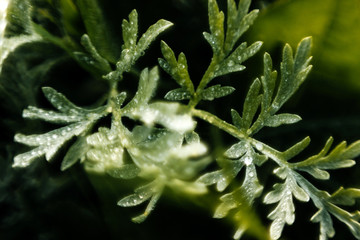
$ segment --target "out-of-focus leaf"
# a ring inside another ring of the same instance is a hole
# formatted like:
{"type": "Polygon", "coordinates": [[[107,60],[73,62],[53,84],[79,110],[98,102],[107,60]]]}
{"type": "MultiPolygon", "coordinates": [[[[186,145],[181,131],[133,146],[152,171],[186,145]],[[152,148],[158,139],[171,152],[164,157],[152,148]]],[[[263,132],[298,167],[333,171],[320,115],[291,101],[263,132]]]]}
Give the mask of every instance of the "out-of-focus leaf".
{"type": "Polygon", "coordinates": [[[6,58],[3,64],[0,79],[0,111],[6,114],[0,120],[1,124],[0,125],[5,130],[1,130],[2,134],[7,134],[9,130],[20,130],[22,122],[19,118],[23,109],[28,105],[35,105],[39,87],[48,79],[47,72],[63,60],[63,52],[58,48],[46,43],[34,42],[32,43],[27,43],[20,46],[6,58]]]}
{"type": "Polygon", "coordinates": [[[112,62],[116,62],[120,54],[120,49],[119,40],[115,38],[113,32],[108,27],[107,21],[103,13],[100,5],[98,0],[77,0],[76,3],[79,9],[85,25],[88,34],[95,47],[99,52],[101,56],[105,57],[108,61],[112,62]]]}
{"type": "Polygon", "coordinates": [[[331,88],[338,93],[340,88],[349,92],[360,92],[360,83],[359,79],[360,71],[360,31],[359,25],[360,21],[360,2],[357,0],[304,0],[299,1],[285,0],[278,1],[271,5],[260,14],[257,20],[249,31],[248,41],[259,40],[264,41],[264,48],[269,51],[280,44],[287,42],[292,46],[296,46],[297,42],[305,36],[313,36],[313,41],[312,54],[315,60],[314,81],[319,86],[325,83],[331,88]]]}

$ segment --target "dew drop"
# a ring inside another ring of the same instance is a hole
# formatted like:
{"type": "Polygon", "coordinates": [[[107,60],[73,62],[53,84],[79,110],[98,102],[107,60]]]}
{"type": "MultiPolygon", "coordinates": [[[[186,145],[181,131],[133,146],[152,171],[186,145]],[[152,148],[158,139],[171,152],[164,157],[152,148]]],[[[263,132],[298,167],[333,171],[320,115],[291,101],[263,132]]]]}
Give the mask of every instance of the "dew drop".
{"type": "Polygon", "coordinates": [[[255,146],[259,151],[263,150],[264,147],[263,144],[259,143],[256,143],[255,146]]]}
{"type": "Polygon", "coordinates": [[[252,164],[252,160],[253,162],[252,158],[247,156],[248,157],[245,157],[244,161],[245,165],[250,166],[248,165],[252,164]]]}
{"type": "MultiPolygon", "coordinates": [[[[109,141],[113,141],[116,137],[115,135],[111,134],[107,136],[107,137],[109,141]]],[[[119,124],[117,123],[117,121],[115,125],[119,124]]]]}
{"type": "Polygon", "coordinates": [[[250,172],[249,175],[249,177],[252,177],[250,178],[254,177],[254,173],[252,172],[250,172]]]}
{"type": "Polygon", "coordinates": [[[230,67],[234,66],[234,61],[230,60],[227,64],[228,67],[230,67]]]}

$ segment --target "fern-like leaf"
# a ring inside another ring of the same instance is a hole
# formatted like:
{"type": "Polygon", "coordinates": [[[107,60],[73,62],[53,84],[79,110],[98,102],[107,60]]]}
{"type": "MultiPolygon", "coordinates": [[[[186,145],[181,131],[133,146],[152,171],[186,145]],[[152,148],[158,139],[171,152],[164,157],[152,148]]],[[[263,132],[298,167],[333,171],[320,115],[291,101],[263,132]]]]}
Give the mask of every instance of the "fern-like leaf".
{"type": "Polygon", "coordinates": [[[158,35],[168,28],[173,25],[171,22],[162,19],[157,22],[149,27],[137,42],[138,30],[138,15],[136,10],[133,10],[129,15],[129,21],[124,20],[122,25],[123,29],[123,39],[124,43],[122,47],[122,50],[119,61],[116,63],[117,69],[107,74],[104,78],[112,81],[116,81],[122,78],[122,74],[125,72],[128,72],[135,63],[144,53],[144,52],[155,39],[158,35]]]}
{"type": "Polygon", "coordinates": [[[313,156],[301,162],[294,164],[295,169],[301,170],[306,172],[310,174],[314,177],[320,179],[329,179],[330,175],[326,170],[345,168],[353,166],[355,162],[353,158],[359,155],[360,151],[360,141],[354,143],[349,146],[346,146],[346,142],[343,142],[338,145],[328,154],[334,138],[329,138],[326,144],[319,154],[313,156]]]}
{"type": "Polygon", "coordinates": [[[77,106],[70,102],[65,96],[51,88],[48,87],[43,89],[44,94],[51,104],[61,112],[57,112],[39,109],[35,107],[30,107],[23,112],[24,117],[32,119],[41,119],[50,122],[68,124],[67,126],[42,134],[27,135],[20,134],[16,134],[14,140],[29,146],[36,147],[28,152],[17,155],[14,159],[13,167],[26,167],[34,160],[39,157],[45,155],[46,160],[50,161],[63,144],[75,136],[83,135],[88,132],[96,121],[107,114],[105,106],[95,109],[84,109],[77,106]]]}
{"type": "Polygon", "coordinates": [[[266,195],[264,199],[264,203],[271,204],[279,202],[277,206],[268,216],[273,221],[270,228],[270,234],[273,239],[279,239],[285,224],[291,225],[295,220],[295,207],[293,203],[293,196],[299,200],[305,202],[309,201],[309,197],[307,193],[303,189],[299,187],[294,176],[293,177],[287,169],[281,168],[276,171],[278,176],[286,178],[284,184],[276,184],[273,186],[274,190],[270,192],[266,195]]]}
{"type": "Polygon", "coordinates": [[[101,76],[106,74],[111,71],[111,67],[108,61],[99,54],[95,47],[92,43],[88,35],[84,34],[81,38],[81,43],[84,48],[86,52],[75,52],[73,53],[76,60],[86,69],[91,72],[95,72],[93,73],[98,74],[101,76]]]}
{"type": "Polygon", "coordinates": [[[128,196],[121,199],[118,203],[119,206],[126,207],[136,206],[150,199],[150,201],[144,213],[132,219],[134,222],[139,223],[143,222],[148,216],[151,212],[155,206],[156,203],[160,197],[164,186],[162,181],[154,180],[154,181],[144,186],[140,187],[136,189],[134,194],[128,196]]]}
{"type": "MultiPolygon", "coordinates": [[[[248,113],[248,118],[251,118],[251,123],[247,122],[246,123],[245,127],[248,127],[247,135],[252,135],[259,131],[263,126],[276,127],[285,124],[292,124],[301,120],[300,116],[293,114],[276,114],[284,104],[296,91],[302,83],[312,68],[309,64],[311,60],[310,53],[312,39],[309,37],[301,40],[301,41],[298,45],[295,56],[293,56],[291,47],[287,44],[283,50],[283,59],[281,65],[281,78],[277,89],[275,89],[276,83],[277,72],[272,70],[272,61],[270,55],[266,53],[264,55],[264,74],[261,78],[261,84],[263,89],[263,93],[258,95],[258,99],[256,100],[257,95],[249,95],[250,99],[250,104],[253,110],[248,113]],[[259,106],[261,106],[259,116],[253,124],[252,121],[254,113],[258,110],[259,106]]],[[[259,81],[257,78],[252,85],[259,81]]],[[[252,92],[250,87],[249,94],[252,92]]],[[[246,115],[241,117],[244,119],[246,115]]]]}
{"type": "Polygon", "coordinates": [[[188,67],[185,55],[184,53],[180,53],[177,61],[175,55],[171,48],[164,42],[162,40],[161,45],[161,50],[164,57],[164,59],[159,58],[159,64],[162,68],[165,71],[177,82],[188,95],[192,96],[194,93],[194,87],[189,75],[188,71],[188,67]]]}

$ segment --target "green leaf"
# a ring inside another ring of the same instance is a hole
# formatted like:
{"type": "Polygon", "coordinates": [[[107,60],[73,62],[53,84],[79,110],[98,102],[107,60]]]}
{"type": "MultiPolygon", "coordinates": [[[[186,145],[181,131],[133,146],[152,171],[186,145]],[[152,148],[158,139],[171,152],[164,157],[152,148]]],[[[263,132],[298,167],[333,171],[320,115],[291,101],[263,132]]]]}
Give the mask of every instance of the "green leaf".
{"type": "Polygon", "coordinates": [[[233,123],[239,130],[241,129],[243,125],[243,121],[240,115],[236,110],[232,109],[231,110],[232,121],[233,123]]]}
{"type": "Polygon", "coordinates": [[[114,100],[114,103],[115,101],[117,107],[121,108],[125,100],[127,95],[126,92],[122,92],[116,96],[114,100]]]}
{"type": "Polygon", "coordinates": [[[194,94],[194,87],[189,75],[187,61],[185,55],[182,53],[179,54],[178,60],[177,61],[174,53],[170,47],[163,41],[161,43],[161,50],[164,57],[164,59],[159,58],[159,64],[162,68],[165,71],[184,89],[190,93],[191,95],[194,94]]]}
{"type": "Polygon", "coordinates": [[[125,19],[123,19],[122,26],[122,31],[123,39],[124,43],[123,48],[128,49],[132,49],[133,51],[136,47],[138,31],[138,15],[136,10],[133,10],[129,15],[129,21],[128,21],[125,19]]]}
{"type": "Polygon", "coordinates": [[[360,198],[360,189],[355,188],[351,188],[345,189],[342,187],[340,187],[336,192],[331,195],[330,201],[334,204],[344,205],[347,206],[351,206],[355,204],[356,200],[360,198]]]}
{"type": "Polygon", "coordinates": [[[157,36],[168,28],[173,25],[171,22],[162,19],[157,22],[149,27],[145,33],[140,38],[136,47],[135,57],[136,59],[143,55],[144,52],[155,39],[157,36]]]}
{"type": "Polygon", "coordinates": [[[272,102],[273,95],[274,93],[275,85],[277,77],[277,72],[272,70],[272,61],[271,56],[267,53],[265,53],[263,58],[264,66],[264,73],[262,77],[261,76],[261,81],[263,88],[263,99],[262,106],[263,110],[261,111],[267,112],[272,102]]]}
{"type": "MultiPolygon", "coordinates": [[[[51,122],[71,123],[70,125],[56,129],[47,133],[30,135],[16,134],[14,138],[17,142],[30,146],[34,146],[35,148],[25,153],[17,155],[14,159],[13,167],[25,167],[27,166],[38,157],[45,155],[47,161],[50,161],[63,144],[75,136],[79,136],[90,130],[93,125],[97,120],[106,115],[105,108],[101,107],[96,109],[83,109],[73,104],[64,95],[51,88],[47,87],[43,89],[44,94],[53,106],[63,113],[59,113],[51,111],[46,111],[32,107],[23,114],[31,118],[36,118],[51,122]],[[74,122],[70,120],[74,118],[74,122]]],[[[72,151],[76,151],[73,148],[72,151]]]]}
{"type": "Polygon", "coordinates": [[[205,89],[201,92],[201,97],[203,100],[207,100],[211,101],[215,99],[216,98],[220,98],[228,95],[235,91],[235,88],[228,86],[221,87],[220,83],[216,85],[212,86],[205,89]]]}
{"type": "Polygon", "coordinates": [[[326,240],[328,237],[331,238],[335,235],[335,230],[333,226],[333,222],[331,218],[331,215],[326,211],[322,209],[320,209],[316,214],[312,216],[311,221],[314,222],[319,222],[320,224],[320,239],[322,240],[322,239],[326,240]]]}
{"type": "Polygon", "coordinates": [[[6,22],[6,29],[4,29],[4,31],[5,39],[10,37],[13,41],[15,37],[21,35],[25,38],[25,34],[29,34],[30,31],[31,33],[31,6],[29,2],[30,1],[16,0],[11,0],[13,1],[8,1],[7,5],[6,14],[4,15],[6,22]]]}
{"type": "MultiPolygon", "coordinates": [[[[40,87],[49,79],[49,71],[53,72],[55,79],[57,75],[56,66],[63,61],[64,52],[60,49],[52,44],[38,41],[22,44],[8,54],[1,67],[0,84],[0,110],[2,113],[0,120],[0,131],[3,137],[11,139],[16,131],[20,131],[29,127],[35,129],[37,123],[33,121],[24,122],[21,118],[22,111],[29,105],[35,105],[38,99],[39,91],[40,87]]],[[[16,41],[13,37],[11,40],[16,41]]]]}
{"type": "Polygon", "coordinates": [[[135,193],[126,197],[122,198],[119,202],[118,200],[118,205],[124,207],[129,207],[136,206],[144,202],[152,197],[156,191],[157,187],[158,188],[157,184],[158,185],[157,181],[154,181],[144,186],[135,189],[135,193]]]}
{"type": "Polygon", "coordinates": [[[205,39],[209,44],[211,47],[214,54],[220,54],[219,51],[217,40],[215,36],[209,33],[205,32],[203,32],[203,35],[205,39]]]}
{"type": "Polygon", "coordinates": [[[360,218],[359,210],[354,213],[350,213],[338,207],[332,206],[330,204],[331,208],[331,213],[339,220],[346,224],[351,232],[353,234],[355,238],[360,239],[360,223],[358,222],[360,218]]]}
{"type": "Polygon", "coordinates": [[[75,123],[69,125],[49,132],[44,134],[38,134],[30,135],[26,136],[22,134],[16,134],[14,138],[15,141],[30,146],[37,147],[29,151],[15,156],[14,160],[13,167],[26,167],[32,163],[35,159],[45,155],[47,161],[50,161],[63,144],[74,136],[78,136],[87,130],[88,130],[92,123],[92,121],[84,121],[75,123]]]}
{"type": "Polygon", "coordinates": [[[50,87],[43,87],[42,90],[44,94],[47,99],[55,108],[61,112],[68,114],[72,113],[78,115],[83,115],[87,113],[88,112],[84,109],[77,106],[71,102],[62,94],[58,92],[54,89],[50,87]]]}
{"type": "Polygon", "coordinates": [[[263,43],[260,41],[254,42],[251,46],[247,47],[247,43],[245,42],[238,46],[230,56],[226,58],[225,63],[228,64],[229,64],[230,61],[232,61],[236,64],[240,64],[256,54],[260,49],[263,43]]]}
{"type": "Polygon", "coordinates": [[[248,13],[251,1],[249,0],[244,0],[240,1],[237,10],[234,0],[228,0],[227,25],[227,29],[225,43],[225,53],[228,54],[233,48],[236,43],[242,35],[243,33],[247,31],[250,25],[252,25],[258,14],[258,10],[253,10],[252,12],[248,13]]]}
{"type": "Polygon", "coordinates": [[[64,40],[59,37],[55,36],[40,25],[33,22],[31,22],[32,28],[34,31],[36,33],[42,37],[44,39],[56,45],[57,46],[62,48],[68,52],[72,52],[72,50],[64,41],[64,40]]]}
{"type": "Polygon", "coordinates": [[[287,114],[286,113],[282,114],[274,115],[266,119],[264,125],[270,127],[277,127],[284,124],[291,124],[296,123],[301,120],[301,117],[297,115],[293,114],[287,114]]]}
{"type": "Polygon", "coordinates": [[[353,166],[356,162],[352,159],[360,155],[360,141],[355,142],[347,147],[345,142],[340,143],[328,154],[327,154],[331,146],[333,139],[330,137],[326,144],[319,154],[313,156],[301,162],[299,162],[294,165],[296,169],[307,172],[317,178],[322,179],[329,179],[329,174],[325,170],[334,169],[345,168],[353,166]]]}
{"type": "Polygon", "coordinates": [[[241,141],[231,146],[224,154],[226,157],[236,159],[240,158],[242,155],[246,153],[248,149],[247,142],[245,141],[241,141]]]}
{"type": "Polygon", "coordinates": [[[208,3],[208,7],[209,23],[211,35],[211,39],[208,37],[205,38],[210,42],[214,41],[213,46],[214,44],[214,54],[219,55],[223,52],[224,38],[224,14],[223,12],[219,10],[216,0],[209,0],[208,3]]]}
{"type": "Polygon", "coordinates": [[[262,191],[263,187],[259,183],[257,176],[255,167],[253,164],[249,164],[246,168],[245,179],[242,185],[238,188],[232,192],[227,194],[223,195],[220,199],[222,203],[216,209],[214,214],[214,218],[223,218],[228,215],[230,210],[238,208],[242,209],[241,208],[245,205],[251,205],[256,197],[259,197],[262,191]]]}
{"type": "Polygon", "coordinates": [[[63,23],[63,28],[67,35],[72,36],[78,36],[80,32],[78,27],[80,20],[81,22],[80,15],[74,1],[72,0],[65,0],[59,2],[59,10],[61,13],[61,19],[63,23]]]}
{"type": "Polygon", "coordinates": [[[118,40],[114,35],[114,31],[109,30],[109,25],[105,16],[98,1],[96,0],[77,0],[76,4],[79,10],[85,26],[86,27],[86,31],[89,36],[95,47],[98,51],[100,55],[109,61],[113,63],[117,61],[120,51],[118,40]]]}
{"type": "Polygon", "coordinates": [[[122,198],[118,203],[119,206],[126,207],[136,206],[144,202],[149,199],[150,199],[150,201],[144,213],[132,219],[134,222],[139,223],[143,222],[151,212],[155,206],[156,203],[160,197],[163,189],[163,185],[160,181],[154,180],[154,181],[144,186],[135,189],[135,193],[126,197],[122,198]]]}
{"type": "Polygon", "coordinates": [[[242,128],[246,130],[251,126],[254,117],[258,109],[261,102],[262,95],[259,95],[261,84],[259,80],[260,79],[255,79],[255,80],[250,87],[250,88],[246,96],[243,109],[242,119],[243,119],[242,123],[242,128]]]}
{"type": "Polygon", "coordinates": [[[220,76],[222,76],[230,73],[237,72],[244,70],[246,67],[242,65],[238,64],[235,64],[234,61],[230,60],[226,61],[224,61],[221,63],[215,68],[215,72],[213,78],[220,76]]]}
{"type": "Polygon", "coordinates": [[[313,71],[310,88],[314,89],[330,96],[340,93],[339,99],[349,98],[349,96],[357,96],[360,89],[359,77],[360,73],[359,61],[360,55],[360,45],[355,43],[360,42],[360,30],[358,26],[360,10],[357,6],[358,0],[352,0],[343,1],[335,0],[312,0],[292,1],[286,0],[268,5],[267,9],[260,16],[247,35],[249,41],[257,40],[261,40],[265,42],[265,47],[268,51],[277,47],[279,42],[288,42],[292,46],[296,46],[298,40],[305,36],[312,36],[314,40],[313,53],[316,63],[316,67],[313,71]]]}
{"type": "Polygon", "coordinates": [[[359,211],[352,213],[350,213],[334,204],[348,205],[352,205],[356,202],[354,200],[359,197],[359,193],[358,189],[345,189],[341,187],[337,192],[330,196],[327,192],[319,190],[312,185],[305,179],[301,179],[301,184],[305,186],[311,193],[310,195],[315,205],[319,210],[311,219],[311,221],[320,223],[320,239],[327,239],[327,237],[332,237],[335,235],[335,231],[333,225],[331,214],[339,220],[347,225],[355,238],[360,239],[360,225],[359,221],[360,217],[359,211]]]}
{"type": "Polygon", "coordinates": [[[309,137],[305,137],[303,140],[297,143],[282,153],[282,155],[285,160],[289,160],[291,159],[303,151],[310,143],[310,139],[309,137]]]}
{"type": "Polygon", "coordinates": [[[159,78],[159,74],[158,69],[156,66],[149,71],[147,67],[141,72],[140,76],[138,89],[133,99],[125,106],[124,110],[125,112],[129,112],[133,109],[143,106],[147,105],[150,100],[154,94],[158,83],[159,78]]]}
{"type": "Polygon", "coordinates": [[[131,68],[140,57],[143,56],[145,51],[158,35],[171,26],[172,26],[172,23],[168,21],[162,19],[157,22],[149,27],[145,33],[141,36],[138,42],[136,42],[138,30],[138,26],[137,13],[134,9],[129,16],[129,22],[126,20],[123,21],[123,34],[124,42],[120,56],[120,58],[116,64],[117,69],[109,73],[105,78],[111,81],[117,81],[121,79],[124,72],[130,72],[131,68]]]}
{"type": "Polygon", "coordinates": [[[312,66],[309,63],[312,57],[308,57],[309,55],[311,44],[311,38],[309,37],[301,40],[299,44],[295,56],[294,60],[292,50],[288,44],[284,47],[283,52],[283,59],[281,65],[281,78],[278,90],[274,100],[272,104],[272,113],[277,112],[280,108],[296,91],[303,82],[311,69],[312,66]]]}
{"type": "Polygon", "coordinates": [[[70,147],[63,160],[61,164],[61,171],[65,171],[66,170],[72,166],[78,161],[84,161],[85,159],[86,153],[89,149],[89,147],[86,141],[86,138],[84,137],[79,137],[75,143],[70,147]]]}
{"type": "Polygon", "coordinates": [[[85,67],[88,71],[93,72],[101,76],[106,74],[111,71],[111,67],[108,61],[101,56],[100,55],[92,43],[88,35],[84,34],[81,38],[81,43],[85,49],[87,53],[79,52],[74,52],[74,55],[81,65],[85,67]]]}
{"type": "Polygon", "coordinates": [[[185,134],[185,141],[190,144],[191,143],[200,143],[200,136],[194,131],[190,132],[189,132],[185,134]]]}
{"type": "Polygon", "coordinates": [[[126,164],[118,168],[112,168],[107,171],[107,173],[111,176],[115,178],[127,179],[131,179],[137,177],[141,170],[134,164],[126,164]]]}
{"type": "Polygon", "coordinates": [[[171,101],[177,101],[189,99],[191,98],[191,95],[186,89],[182,88],[178,88],[173,90],[172,90],[167,93],[164,98],[171,101]]]}
{"type": "Polygon", "coordinates": [[[33,106],[29,106],[28,108],[24,110],[22,116],[25,118],[34,119],[38,119],[54,123],[66,124],[76,122],[83,120],[83,116],[81,115],[73,115],[75,114],[70,115],[67,113],[61,113],[49,110],[44,110],[33,106]]]}
{"type": "Polygon", "coordinates": [[[251,45],[252,46],[247,47],[247,43],[244,42],[234,50],[234,52],[218,65],[215,69],[214,77],[221,76],[229,73],[241,71],[245,69],[245,66],[241,65],[241,63],[242,63],[257,53],[262,45],[262,42],[256,42],[251,45]]]}
{"type": "Polygon", "coordinates": [[[211,185],[216,184],[216,187],[218,191],[223,191],[230,184],[240,171],[244,165],[243,161],[237,160],[232,160],[222,159],[218,161],[221,166],[222,168],[223,169],[212,172],[207,173],[201,176],[196,182],[202,183],[206,185],[211,185]]]}
{"type": "Polygon", "coordinates": [[[279,202],[277,206],[268,216],[269,219],[273,220],[273,221],[270,227],[270,234],[273,239],[279,239],[285,224],[292,225],[295,220],[295,207],[293,201],[293,196],[295,196],[298,200],[306,202],[310,199],[308,194],[301,188],[298,185],[295,178],[291,174],[291,173],[285,170],[286,178],[285,182],[282,184],[275,184],[272,191],[267,194],[264,199],[264,204],[270,204],[274,203],[279,202]]]}

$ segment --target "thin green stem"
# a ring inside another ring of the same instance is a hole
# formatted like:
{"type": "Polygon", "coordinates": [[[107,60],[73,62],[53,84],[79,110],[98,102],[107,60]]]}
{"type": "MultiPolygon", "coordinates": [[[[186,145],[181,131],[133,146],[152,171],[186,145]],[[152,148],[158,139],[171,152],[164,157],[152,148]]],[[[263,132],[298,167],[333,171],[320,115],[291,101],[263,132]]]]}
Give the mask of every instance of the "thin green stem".
{"type": "Polygon", "coordinates": [[[247,141],[253,146],[260,152],[267,156],[280,166],[292,169],[292,165],[287,162],[282,156],[280,152],[273,148],[255,139],[250,137],[240,130],[233,125],[204,110],[192,109],[191,112],[194,116],[199,118],[215,126],[233,136],[238,139],[247,141]]]}
{"type": "Polygon", "coordinates": [[[194,116],[195,116],[223,130],[236,138],[241,139],[246,139],[249,137],[246,135],[237,128],[231,124],[230,124],[214,115],[204,110],[192,109],[191,112],[193,115],[194,116]]]}
{"type": "Polygon", "coordinates": [[[202,92],[209,83],[214,77],[215,71],[216,66],[221,63],[222,60],[223,62],[224,56],[220,55],[219,56],[215,55],[214,55],[209,66],[203,76],[195,92],[188,105],[191,109],[195,108],[197,104],[201,101],[201,94],[202,92]]]}

